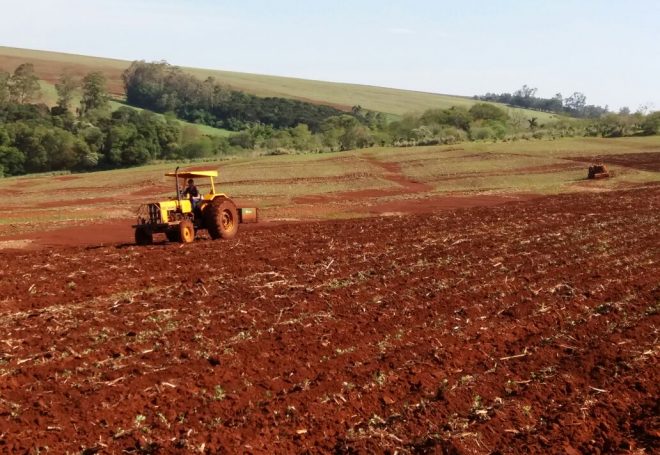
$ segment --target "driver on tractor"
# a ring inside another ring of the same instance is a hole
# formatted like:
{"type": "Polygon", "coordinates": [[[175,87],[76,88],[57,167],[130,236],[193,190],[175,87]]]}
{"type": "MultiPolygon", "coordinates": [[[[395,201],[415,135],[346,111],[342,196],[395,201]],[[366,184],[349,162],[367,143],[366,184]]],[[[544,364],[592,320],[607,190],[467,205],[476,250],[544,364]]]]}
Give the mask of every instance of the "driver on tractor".
{"type": "Polygon", "coordinates": [[[182,196],[189,197],[193,209],[196,209],[201,199],[200,195],[198,190],[194,184],[194,180],[189,178],[187,182],[188,186],[182,191],[182,196]]]}

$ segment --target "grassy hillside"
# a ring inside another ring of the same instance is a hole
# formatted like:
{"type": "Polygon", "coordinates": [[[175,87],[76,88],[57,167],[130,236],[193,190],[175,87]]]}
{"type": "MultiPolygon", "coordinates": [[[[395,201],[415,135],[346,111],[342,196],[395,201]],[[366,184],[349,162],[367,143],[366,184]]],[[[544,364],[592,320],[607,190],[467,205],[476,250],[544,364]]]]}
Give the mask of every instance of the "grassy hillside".
{"type": "MultiPolygon", "coordinates": [[[[360,105],[364,108],[394,115],[400,115],[410,112],[420,112],[430,108],[447,108],[453,106],[471,107],[476,101],[465,97],[437,94],[371,86],[308,80],[275,76],[270,76],[197,68],[184,68],[202,79],[211,76],[235,89],[261,96],[275,96],[299,99],[317,103],[329,104],[339,108],[348,109],[355,105],[360,105]]],[[[38,75],[43,79],[53,84],[64,70],[80,77],[90,71],[102,71],[108,79],[110,92],[117,97],[123,94],[121,74],[131,62],[120,60],[61,53],[4,47],[0,46],[0,69],[11,70],[21,63],[29,62],[34,64],[38,75]]],[[[555,118],[553,114],[524,110],[520,110],[528,117],[536,117],[542,122],[555,118]]]]}
{"type": "MultiPolygon", "coordinates": [[[[218,136],[225,137],[229,136],[233,133],[228,130],[201,124],[197,124],[185,121],[186,120],[176,119],[180,123],[183,128],[188,126],[193,127],[199,131],[202,135],[211,136],[218,136]]],[[[112,111],[128,105],[115,101],[110,101],[112,111]]],[[[143,109],[137,107],[130,106],[132,109],[141,110],[143,109]]],[[[160,117],[163,117],[163,114],[156,113],[154,114],[160,117]]]]}

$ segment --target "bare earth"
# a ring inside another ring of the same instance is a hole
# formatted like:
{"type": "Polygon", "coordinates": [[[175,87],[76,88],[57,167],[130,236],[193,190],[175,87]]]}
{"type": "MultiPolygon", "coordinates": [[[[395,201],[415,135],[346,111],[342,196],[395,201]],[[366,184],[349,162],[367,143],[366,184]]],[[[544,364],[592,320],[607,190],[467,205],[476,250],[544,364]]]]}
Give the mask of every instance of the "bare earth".
{"type": "Polygon", "coordinates": [[[165,243],[143,248],[130,245],[130,232],[105,239],[87,239],[84,246],[42,246],[35,250],[0,250],[0,453],[194,453],[285,453],[316,452],[359,453],[653,453],[660,450],[660,372],[658,368],[660,312],[660,185],[648,185],[635,189],[552,196],[494,205],[339,221],[268,224],[241,230],[233,241],[200,240],[186,246],[165,243]]]}

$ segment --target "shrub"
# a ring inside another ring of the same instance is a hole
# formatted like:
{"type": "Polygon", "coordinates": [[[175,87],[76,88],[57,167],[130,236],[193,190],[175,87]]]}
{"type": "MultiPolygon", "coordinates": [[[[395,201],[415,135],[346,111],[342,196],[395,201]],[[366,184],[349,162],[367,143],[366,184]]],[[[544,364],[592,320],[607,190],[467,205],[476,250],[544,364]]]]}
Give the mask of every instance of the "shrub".
{"type": "Polygon", "coordinates": [[[212,156],[214,153],[214,149],[213,144],[210,138],[206,137],[202,137],[194,142],[189,143],[184,146],[182,151],[182,155],[186,158],[192,159],[193,158],[202,158],[212,156]]]}
{"type": "Polygon", "coordinates": [[[470,131],[471,138],[474,140],[491,140],[496,138],[496,134],[492,128],[484,126],[479,127],[473,127],[470,131]]]}
{"type": "Polygon", "coordinates": [[[470,108],[469,112],[475,120],[492,120],[497,121],[504,122],[508,120],[508,114],[502,109],[494,105],[486,103],[477,103],[470,108]]]}
{"type": "Polygon", "coordinates": [[[440,129],[436,135],[436,138],[443,144],[453,144],[464,141],[468,140],[468,134],[463,130],[454,127],[446,126],[440,129]]]}

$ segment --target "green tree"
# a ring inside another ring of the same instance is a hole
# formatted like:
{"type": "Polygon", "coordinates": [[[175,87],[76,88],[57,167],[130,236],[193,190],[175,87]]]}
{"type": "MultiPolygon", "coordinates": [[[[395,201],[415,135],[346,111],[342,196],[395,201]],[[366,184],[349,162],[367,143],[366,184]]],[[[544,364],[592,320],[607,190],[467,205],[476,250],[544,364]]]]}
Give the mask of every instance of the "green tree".
{"type": "Polygon", "coordinates": [[[629,107],[625,106],[624,106],[620,108],[618,114],[620,115],[627,116],[631,115],[631,111],[629,107]]]}
{"type": "Polygon", "coordinates": [[[660,134],[660,111],[656,111],[647,115],[642,122],[641,126],[642,134],[647,135],[655,135],[660,134]]]}
{"type": "Polygon", "coordinates": [[[255,142],[254,137],[251,136],[247,130],[232,135],[229,139],[230,146],[240,147],[246,149],[253,149],[255,146],[255,142]]]}
{"type": "Polygon", "coordinates": [[[492,120],[505,122],[508,118],[508,114],[502,109],[492,104],[486,103],[477,103],[470,108],[469,112],[475,120],[492,120]]]}
{"type": "Polygon", "coordinates": [[[17,175],[23,173],[23,167],[25,160],[25,155],[19,150],[11,145],[12,141],[7,131],[1,128],[0,129],[0,177],[7,175],[17,175]]]}
{"type": "Polygon", "coordinates": [[[51,128],[41,137],[41,143],[47,152],[48,157],[47,168],[50,170],[68,170],[82,167],[89,154],[90,150],[88,146],[84,141],[67,131],[57,128],[51,128]]]}
{"type": "Polygon", "coordinates": [[[582,115],[584,110],[586,106],[586,96],[579,92],[575,92],[574,94],[564,100],[564,104],[567,109],[577,115],[582,115]]]}
{"type": "Polygon", "coordinates": [[[411,132],[420,125],[420,120],[417,116],[410,114],[405,114],[401,119],[390,123],[387,127],[388,131],[395,141],[408,140],[414,139],[414,134],[411,132]]]}
{"type": "Polygon", "coordinates": [[[42,143],[42,139],[48,130],[48,126],[42,125],[36,125],[23,121],[18,121],[7,125],[7,129],[14,146],[25,154],[25,161],[24,168],[26,172],[43,172],[48,170],[48,152],[42,143]]]}
{"type": "Polygon", "coordinates": [[[100,72],[91,72],[84,77],[82,81],[82,97],[80,103],[80,115],[85,116],[94,111],[101,111],[106,109],[109,105],[109,97],[106,88],[106,80],[104,75],[100,72]]]}
{"type": "Polygon", "coordinates": [[[611,113],[604,116],[596,121],[596,127],[599,134],[604,137],[622,137],[632,135],[637,128],[633,117],[611,113]]]}
{"type": "Polygon", "coordinates": [[[295,127],[290,129],[290,134],[292,138],[293,146],[294,149],[300,151],[308,151],[315,148],[314,138],[309,128],[306,124],[300,124],[295,127]]]}
{"type": "Polygon", "coordinates": [[[383,113],[371,111],[367,111],[363,117],[368,127],[372,130],[382,130],[386,129],[387,125],[387,119],[383,113]]]}
{"type": "Polygon", "coordinates": [[[78,87],[78,82],[69,74],[66,73],[61,75],[55,86],[58,96],[57,103],[58,110],[62,113],[70,111],[71,105],[75,91],[78,87]]]}
{"type": "Polygon", "coordinates": [[[0,107],[5,106],[10,100],[10,80],[11,76],[8,72],[0,71],[0,107]]]}
{"type": "Polygon", "coordinates": [[[0,177],[7,175],[21,175],[24,171],[25,155],[19,150],[17,148],[5,145],[0,145],[0,177]]]}
{"type": "Polygon", "coordinates": [[[448,125],[468,131],[473,118],[469,111],[461,107],[452,107],[448,109],[432,109],[425,111],[421,118],[422,124],[429,125],[435,124],[440,125],[448,125]]]}
{"type": "Polygon", "coordinates": [[[195,141],[187,144],[182,148],[181,154],[186,158],[200,158],[212,156],[214,152],[213,142],[209,137],[203,136],[195,141]]]}
{"type": "Polygon", "coordinates": [[[34,70],[34,66],[29,63],[23,63],[16,68],[9,82],[9,86],[10,100],[19,104],[25,104],[38,97],[40,90],[39,82],[34,70]]]}
{"type": "Polygon", "coordinates": [[[162,157],[167,158],[176,156],[180,148],[180,144],[182,140],[182,130],[181,125],[174,116],[165,115],[165,122],[159,121],[156,126],[158,138],[161,150],[162,157]]]}
{"type": "Polygon", "coordinates": [[[353,116],[344,114],[339,116],[330,117],[323,122],[321,126],[324,145],[332,149],[338,146],[342,150],[348,150],[360,147],[367,147],[372,141],[369,129],[363,125],[353,116]]]}
{"type": "Polygon", "coordinates": [[[523,87],[514,93],[511,102],[512,104],[525,107],[531,107],[535,100],[535,96],[538,89],[533,88],[523,84],[523,87]]]}

